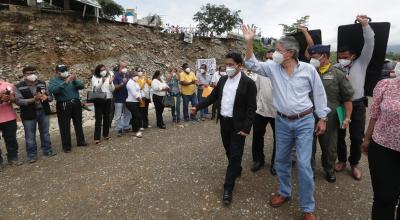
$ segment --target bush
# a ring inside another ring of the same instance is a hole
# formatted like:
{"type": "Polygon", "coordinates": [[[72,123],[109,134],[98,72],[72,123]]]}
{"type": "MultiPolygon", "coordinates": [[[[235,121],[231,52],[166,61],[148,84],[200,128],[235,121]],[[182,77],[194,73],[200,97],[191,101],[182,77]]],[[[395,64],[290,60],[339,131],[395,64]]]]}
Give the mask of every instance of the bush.
{"type": "Polygon", "coordinates": [[[122,15],[123,15],[125,11],[123,7],[120,5],[116,3],[112,0],[98,0],[98,2],[101,6],[103,11],[106,16],[111,17],[122,15]]]}

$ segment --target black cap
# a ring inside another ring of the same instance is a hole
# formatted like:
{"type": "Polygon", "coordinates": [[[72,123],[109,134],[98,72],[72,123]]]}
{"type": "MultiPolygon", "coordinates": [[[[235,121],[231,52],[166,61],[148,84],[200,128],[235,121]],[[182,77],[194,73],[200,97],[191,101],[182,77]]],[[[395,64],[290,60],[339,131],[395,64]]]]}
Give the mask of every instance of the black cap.
{"type": "Polygon", "coordinates": [[[309,54],[329,54],[330,52],[330,45],[324,45],[318,44],[320,45],[315,45],[309,48],[308,50],[309,54]]]}
{"type": "Polygon", "coordinates": [[[60,65],[57,65],[55,70],[58,72],[63,72],[68,71],[68,67],[67,66],[63,64],[58,64],[60,65]]]}

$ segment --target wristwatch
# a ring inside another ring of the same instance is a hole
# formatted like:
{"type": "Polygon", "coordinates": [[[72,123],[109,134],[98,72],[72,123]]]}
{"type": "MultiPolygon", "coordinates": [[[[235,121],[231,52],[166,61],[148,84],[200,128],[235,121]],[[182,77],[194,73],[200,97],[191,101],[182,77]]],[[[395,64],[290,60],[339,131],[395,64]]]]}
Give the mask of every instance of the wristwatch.
{"type": "Polygon", "coordinates": [[[323,117],[319,119],[322,120],[326,122],[328,121],[328,118],[327,117],[323,117]]]}
{"type": "Polygon", "coordinates": [[[348,121],[350,124],[352,120],[349,118],[347,118],[343,121],[348,121]]]}

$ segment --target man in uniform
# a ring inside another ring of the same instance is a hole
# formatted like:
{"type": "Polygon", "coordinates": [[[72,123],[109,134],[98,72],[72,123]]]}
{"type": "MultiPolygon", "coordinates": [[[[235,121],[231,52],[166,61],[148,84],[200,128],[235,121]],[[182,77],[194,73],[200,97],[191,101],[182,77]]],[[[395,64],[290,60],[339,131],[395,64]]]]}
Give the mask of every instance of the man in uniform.
{"type": "MultiPolygon", "coordinates": [[[[335,182],[336,178],[334,169],[337,156],[337,132],[340,126],[336,109],[343,104],[346,112],[346,117],[343,124],[343,129],[347,128],[351,120],[352,104],[351,100],[354,93],[354,91],[344,72],[332,66],[329,60],[330,54],[330,45],[317,45],[310,47],[308,51],[311,56],[310,64],[317,68],[317,70],[321,77],[322,82],[324,86],[327,97],[328,107],[333,110],[327,115],[328,119],[326,128],[326,132],[318,137],[322,152],[322,156],[321,159],[323,168],[326,174],[326,180],[329,182],[335,182]]],[[[314,137],[313,148],[313,159],[315,158],[316,146],[316,137],[314,137]]]]}

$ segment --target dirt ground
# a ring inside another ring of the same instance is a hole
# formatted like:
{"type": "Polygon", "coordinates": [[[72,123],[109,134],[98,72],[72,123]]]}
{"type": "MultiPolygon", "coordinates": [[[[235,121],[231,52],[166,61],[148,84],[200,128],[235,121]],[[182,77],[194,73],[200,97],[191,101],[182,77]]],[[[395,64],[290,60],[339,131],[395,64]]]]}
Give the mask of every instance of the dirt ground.
{"type": "MultiPolygon", "coordinates": [[[[0,174],[0,219],[216,219],[301,219],[301,213],[298,207],[298,198],[296,182],[296,169],[293,170],[293,200],[279,208],[271,208],[268,204],[270,195],[278,189],[278,179],[269,173],[269,161],[265,168],[256,173],[249,171],[252,164],[251,153],[251,137],[247,138],[242,165],[244,169],[235,189],[233,201],[230,207],[224,207],[221,202],[224,176],[227,163],[220,138],[219,127],[214,121],[191,123],[186,128],[179,128],[170,123],[170,112],[165,112],[168,130],[152,128],[145,131],[142,139],[135,138],[131,133],[117,139],[113,130],[113,140],[103,142],[99,145],[92,144],[86,148],[74,148],[71,154],[62,153],[58,133],[52,133],[53,144],[58,154],[51,158],[40,157],[38,162],[17,167],[6,167],[0,174]]],[[[372,202],[372,192],[366,157],[362,156],[361,165],[365,175],[361,181],[354,181],[350,175],[350,170],[337,174],[337,182],[333,184],[324,180],[324,174],[318,159],[316,170],[316,187],[317,215],[322,219],[364,220],[369,219],[372,202]]],[[[271,154],[271,128],[267,130],[266,149],[268,162],[271,154]]],[[[93,136],[93,127],[85,128],[87,141],[92,142],[93,136]]],[[[20,144],[20,156],[25,159],[25,145],[22,138],[20,144]]],[[[154,113],[150,113],[151,122],[154,122],[154,113]]],[[[3,141],[0,148],[4,149],[3,141]]]]}

